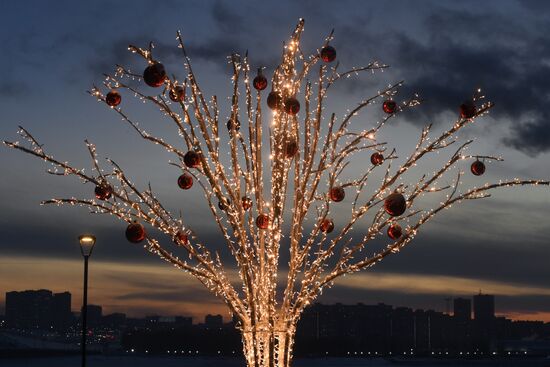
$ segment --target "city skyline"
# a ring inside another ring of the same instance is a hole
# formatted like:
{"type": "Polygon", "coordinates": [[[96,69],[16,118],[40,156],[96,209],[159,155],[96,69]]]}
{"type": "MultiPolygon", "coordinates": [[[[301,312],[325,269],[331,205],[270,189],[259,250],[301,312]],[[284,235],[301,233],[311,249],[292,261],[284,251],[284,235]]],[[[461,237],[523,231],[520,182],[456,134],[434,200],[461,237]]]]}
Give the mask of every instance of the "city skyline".
{"type": "MultiPolygon", "coordinates": [[[[502,317],[515,321],[546,321],[534,318],[524,319],[511,316],[499,310],[495,301],[495,295],[484,293],[480,290],[479,293],[466,296],[448,297],[444,299],[445,305],[443,310],[437,307],[425,308],[411,307],[410,305],[402,304],[393,305],[379,300],[374,300],[370,303],[358,302],[354,304],[348,304],[340,302],[327,303],[319,302],[315,302],[314,305],[332,306],[337,305],[353,306],[356,305],[383,305],[398,308],[406,308],[415,311],[433,311],[458,318],[462,320],[471,320],[476,319],[476,315],[481,315],[481,318],[502,317]],[[491,300],[490,303],[482,302],[487,299],[491,300]],[[481,304],[479,310],[477,304],[481,304]]],[[[8,294],[20,294],[33,293],[37,294],[48,293],[54,302],[55,297],[61,296],[64,300],[58,304],[63,304],[62,308],[66,307],[67,295],[71,314],[78,315],[82,306],[79,302],[79,299],[75,299],[72,292],[68,290],[53,290],[46,288],[38,288],[36,289],[12,290],[1,293],[4,298],[0,298],[0,316],[6,317],[7,303],[7,298],[8,294]]],[[[153,317],[191,317],[197,323],[211,316],[221,316],[224,322],[231,321],[231,316],[223,313],[224,309],[219,314],[215,314],[205,311],[201,314],[183,313],[162,314],[157,312],[152,312],[140,314],[133,314],[125,312],[122,308],[114,309],[107,307],[99,303],[89,303],[87,307],[99,308],[102,315],[123,314],[128,317],[142,318],[153,317]]]]}
{"type": "MultiPolygon", "coordinates": [[[[475,358],[491,355],[542,356],[549,347],[550,323],[539,321],[514,321],[495,314],[495,295],[477,293],[468,298],[454,298],[452,312],[442,312],[381,303],[371,304],[330,304],[314,303],[307,308],[298,323],[297,336],[297,355],[306,356],[318,355],[345,356],[354,355],[366,357],[370,355],[408,355],[458,357],[462,355],[470,355],[475,358]]],[[[239,356],[240,337],[237,330],[241,322],[236,318],[224,319],[220,314],[208,314],[197,320],[185,315],[168,316],[162,315],[150,315],[140,318],[133,318],[121,313],[105,314],[100,305],[88,305],[87,318],[91,339],[90,345],[140,355],[155,354],[239,356]]],[[[13,344],[16,336],[23,337],[17,343],[23,347],[31,339],[41,335],[70,350],[76,341],[82,320],[80,315],[70,312],[71,294],[67,292],[57,293],[43,289],[19,292],[13,291],[6,294],[6,315],[0,323],[0,338],[13,344]]]]}
{"type": "MultiPolygon", "coordinates": [[[[97,144],[100,155],[116,158],[142,185],[150,181],[174,211],[181,209],[190,215],[190,224],[207,242],[219,243],[201,195],[183,198],[176,184],[177,173],[169,168],[163,152],[142,143],[116,117],[84,93],[118,62],[140,67],[126,50],[128,43],[143,45],[153,39],[159,55],[168,66],[176,65],[174,32],[180,28],[189,44],[189,52],[209,94],[217,94],[222,101],[227,95],[228,75],[225,64],[229,52],[249,50],[254,65],[274,66],[287,32],[300,16],[307,19],[303,45],[309,51],[334,27],[336,36],[334,44],[347,67],[377,58],[393,67],[383,74],[353,81],[348,89],[336,89],[333,110],[338,111],[389,82],[405,79],[407,91],[418,91],[426,100],[418,112],[400,117],[395,126],[395,136],[386,136],[405,150],[410,147],[410,136],[417,136],[420,127],[432,121],[436,130],[456,118],[458,104],[480,85],[496,106],[473,131],[480,137],[477,142],[488,154],[503,155],[505,162],[487,165],[487,181],[503,177],[547,178],[550,173],[550,131],[545,80],[550,79],[550,49],[544,40],[548,31],[548,3],[505,1],[443,3],[428,0],[423,8],[397,1],[389,12],[384,4],[343,2],[338,12],[313,2],[254,5],[237,1],[233,7],[219,1],[158,4],[151,8],[147,2],[78,4],[29,1],[0,4],[6,57],[0,60],[1,69],[10,71],[0,84],[1,138],[11,140],[21,123],[56,153],[79,166],[86,166],[89,160],[82,141],[87,138],[97,144]]],[[[38,206],[39,201],[61,194],[89,196],[92,188],[44,174],[43,163],[1,148],[0,168],[5,175],[0,187],[3,210],[0,219],[0,303],[6,290],[48,288],[56,290],[71,289],[74,304],[81,299],[82,262],[76,236],[89,231],[99,239],[90,262],[90,303],[104,304],[107,311],[140,315],[149,313],[178,314],[186,310],[192,315],[208,313],[227,315],[225,307],[191,278],[153,258],[124,240],[124,226],[108,218],[88,215],[87,210],[38,206]]],[[[496,192],[491,199],[467,204],[431,223],[399,257],[392,257],[367,272],[344,278],[318,300],[329,304],[341,299],[348,303],[378,301],[444,310],[446,297],[473,294],[479,290],[499,296],[499,308],[515,319],[550,320],[549,220],[550,197],[546,189],[514,190],[496,192]]],[[[148,128],[163,130],[154,111],[144,110],[142,117],[148,128]]]]}

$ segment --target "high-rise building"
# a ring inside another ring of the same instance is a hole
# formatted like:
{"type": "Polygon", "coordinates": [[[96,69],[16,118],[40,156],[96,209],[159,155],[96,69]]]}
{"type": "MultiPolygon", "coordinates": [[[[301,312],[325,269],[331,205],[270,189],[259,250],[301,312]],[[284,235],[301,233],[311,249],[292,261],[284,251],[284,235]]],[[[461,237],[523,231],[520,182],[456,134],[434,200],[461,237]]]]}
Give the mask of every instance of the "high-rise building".
{"type": "Polygon", "coordinates": [[[453,316],[455,329],[453,334],[454,346],[459,351],[471,350],[472,338],[471,311],[471,300],[463,298],[455,298],[453,304],[453,316]]]}
{"type": "Polygon", "coordinates": [[[495,317],[495,299],[493,295],[481,294],[481,293],[473,296],[474,304],[474,320],[481,322],[492,322],[495,317]]]}
{"type": "Polygon", "coordinates": [[[87,323],[88,327],[94,327],[99,326],[102,322],[102,307],[97,305],[88,305],[87,308],[87,323]]]}
{"type": "Polygon", "coordinates": [[[495,349],[495,339],[496,335],[495,324],[495,303],[493,295],[480,294],[473,296],[474,304],[474,316],[475,338],[475,344],[476,348],[482,351],[489,351],[495,349]]]}
{"type": "Polygon", "coordinates": [[[53,327],[52,311],[53,305],[53,295],[51,291],[42,289],[43,290],[28,290],[19,292],[15,291],[6,293],[5,304],[6,322],[8,327],[14,328],[39,329],[49,329],[53,327]]]}
{"type": "Polygon", "coordinates": [[[455,298],[453,302],[453,316],[456,321],[461,321],[466,322],[471,320],[471,302],[469,299],[461,298],[455,298]]]}
{"type": "Polygon", "coordinates": [[[52,324],[55,329],[60,330],[65,330],[72,324],[72,320],[73,316],[71,310],[71,294],[68,292],[59,293],[53,294],[52,303],[52,324]]]}

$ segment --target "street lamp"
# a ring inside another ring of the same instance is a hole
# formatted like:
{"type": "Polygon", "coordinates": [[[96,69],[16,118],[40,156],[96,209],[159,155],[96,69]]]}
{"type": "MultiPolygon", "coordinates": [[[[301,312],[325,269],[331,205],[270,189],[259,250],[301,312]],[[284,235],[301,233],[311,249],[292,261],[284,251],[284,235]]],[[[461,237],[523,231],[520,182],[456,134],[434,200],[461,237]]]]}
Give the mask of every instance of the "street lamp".
{"type": "Polygon", "coordinates": [[[86,366],[86,347],[87,325],[87,301],[88,279],[88,260],[92,253],[96,240],[95,236],[88,234],[79,236],[79,240],[81,252],[84,259],[84,274],[83,297],[83,304],[81,313],[82,333],[81,347],[82,351],[82,361],[81,366],[84,367],[86,366]]]}

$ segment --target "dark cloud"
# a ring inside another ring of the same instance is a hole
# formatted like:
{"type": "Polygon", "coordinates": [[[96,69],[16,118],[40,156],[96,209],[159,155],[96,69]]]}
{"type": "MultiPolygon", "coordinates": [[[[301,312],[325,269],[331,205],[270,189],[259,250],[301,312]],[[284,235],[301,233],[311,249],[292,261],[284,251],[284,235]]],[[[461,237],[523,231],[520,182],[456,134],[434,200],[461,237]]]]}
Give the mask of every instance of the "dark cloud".
{"type": "MultiPolygon", "coordinates": [[[[491,113],[496,119],[505,118],[513,121],[510,133],[502,142],[528,154],[535,155],[550,150],[550,110],[544,107],[550,101],[550,95],[547,83],[550,78],[550,45],[545,40],[548,27],[529,27],[521,23],[511,14],[473,12],[469,10],[454,10],[438,7],[425,17],[423,24],[423,34],[409,34],[400,30],[374,34],[364,27],[350,26],[344,29],[348,43],[359,44],[360,38],[368,45],[363,54],[373,55],[376,49],[383,50],[381,56],[395,66],[398,74],[405,78],[404,98],[415,92],[419,92],[425,101],[423,106],[409,113],[408,120],[423,126],[427,120],[433,120],[435,115],[446,110],[457,112],[459,104],[472,96],[474,90],[481,87],[490,100],[497,104],[491,113]]],[[[362,83],[356,81],[350,85],[350,92],[356,93],[362,83]]]]}

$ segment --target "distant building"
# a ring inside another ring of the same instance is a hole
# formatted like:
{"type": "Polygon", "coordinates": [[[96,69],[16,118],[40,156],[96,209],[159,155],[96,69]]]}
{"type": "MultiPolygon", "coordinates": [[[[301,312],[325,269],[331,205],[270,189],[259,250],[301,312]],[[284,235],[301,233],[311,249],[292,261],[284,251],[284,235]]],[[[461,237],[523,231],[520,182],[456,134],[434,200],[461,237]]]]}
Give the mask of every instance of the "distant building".
{"type": "Polygon", "coordinates": [[[188,327],[192,326],[192,317],[176,316],[174,321],[176,326],[179,327],[188,327]]]}
{"type": "Polygon", "coordinates": [[[453,344],[456,350],[463,351],[471,350],[472,344],[472,331],[473,333],[471,322],[471,300],[463,298],[455,298],[453,303],[454,309],[453,307],[454,330],[453,344]]]}
{"type": "Polygon", "coordinates": [[[73,316],[71,310],[71,294],[68,292],[61,293],[57,293],[53,295],[52,304],[52,318],[54,328],[60,330],[64,330],[68,328],[73,322],[73,316]]]}
{"type": "Polygon", "coordinates": [[[495,299],[494,295],[489,295],[481,293],[473,296],[474,304],[474,319],[479,322],[493,322],[495,317],[495,299]]]}
{"type": "Polygon", "coordinates": [[[29,290],[20,292],[14,291],[6,293],[5,303],[6,321],[8,327],[15,328],[20,328],[33,329],[38,328],[42,329],[49,328],[51,324],[50,316],[52,292],[48,290],[38,290],[34,291],[29,290]]]}
{"type": "Polygon", "coordinates": [[[223,326],[223,319],[222,315],[213,315],[209,314],[205,316],[205,327],[209,329],[220,328],[223,326]]]}
{"type": "Polygon", "coordinates": [[[455,298],[453,302],[453,316],[456,321],[460,321],[467,322],[471,320],[471,303],[470,299],[460,298],[455,298]]]}
{"type": "Polygon", "coordinates": [[[106,326],[117,329],[122,327],[126,325],[127,320],[126,319],[126,314],[122,313],[114,313],[107,315],[103,316],[102,323],[106,326]]]}
{"type": "Polygon", "coordinates": [[[96,327],[102,324],[102,307],[97,305],[88,305],[87,308],[87,321],[88,327],[96,327]]]}
{"type": "Polygon", "coordinates": [[[474,304],[474,332],[475,336],[474,344],[476,348],[482,351],[488,351],[496,349],[496,329],[495,306],[495,299],[493,295],[487,295],[481,293],[473,296],[474,304]]]}

